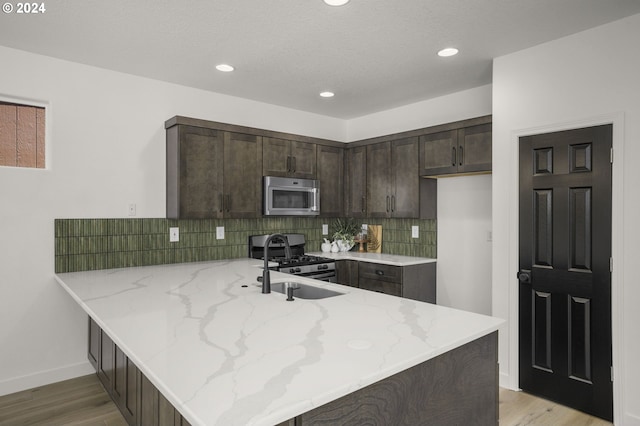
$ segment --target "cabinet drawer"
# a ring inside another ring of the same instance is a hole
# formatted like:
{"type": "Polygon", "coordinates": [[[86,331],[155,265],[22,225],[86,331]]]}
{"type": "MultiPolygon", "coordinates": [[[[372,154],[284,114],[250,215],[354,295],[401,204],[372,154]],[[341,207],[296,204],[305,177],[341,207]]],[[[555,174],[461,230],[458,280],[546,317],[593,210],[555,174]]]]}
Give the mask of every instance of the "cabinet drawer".
{"type": "Polygon", "coordinates": [[[364,262],[360,262],[359,267],[359,273],[360,281],[367,281],[371,280],[388,282],[401,284],[402,280],[402,268],[400,267],[389,265],[364,262]]]}
{"type": "Polygon", "coordinates": [[[372,279],[363,278],[361,277],[359,282],[360,288],[367,290],[379,292],[390,295],[397,296],[402,296],[402,285],[398,283],[372,279]]]}

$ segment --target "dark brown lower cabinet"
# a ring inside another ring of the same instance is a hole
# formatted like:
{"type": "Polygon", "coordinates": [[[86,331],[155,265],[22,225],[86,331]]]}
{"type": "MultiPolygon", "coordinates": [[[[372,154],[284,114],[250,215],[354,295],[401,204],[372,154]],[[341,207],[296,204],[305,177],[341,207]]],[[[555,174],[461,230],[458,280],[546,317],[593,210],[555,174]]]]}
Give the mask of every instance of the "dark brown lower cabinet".
{"type": "Polygon", "coordinates": [[[105,389],[116,405],[129,425],[160,426],[189,426],[189,424],[174,407],[137,367],[93,320],[89,317],[89,333],[88,358],[97,371],[97,375],[105,389]]]}
{"type": "Polygon", "coordinates": [[[399,266],[350,260],[341,260],[336,262],[337,283],[401,297],[432,303],[436,304],[436,262],[415,265],[399,266]]]}

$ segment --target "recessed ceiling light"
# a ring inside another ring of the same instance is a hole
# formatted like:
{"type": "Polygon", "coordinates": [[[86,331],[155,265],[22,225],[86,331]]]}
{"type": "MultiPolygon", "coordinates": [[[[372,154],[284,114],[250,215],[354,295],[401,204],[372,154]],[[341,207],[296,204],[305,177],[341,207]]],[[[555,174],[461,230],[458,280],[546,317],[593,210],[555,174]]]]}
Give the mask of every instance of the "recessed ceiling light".
{"type": "Polygon", "coordinates": [[[223,72],[230,72],[234,70],[234,67],[230,65],[226,64],[218,64],[220,65],[216,65],[216,69],[223,72]]]}
{"type": "Polygon", "coordinates": [[[334,96],[335,94],[333,92],[327,91],[325,91],[320,93],[320,96],[326,98],[330,98],[334,96]]]}
{"type": "Polygon", "coordinates": [[[334,6],[341,6],[347,3],[348,3],[349,0],[324,0],[324,1],[327,5],[334,6]]]}
{"type": "Polygon", "coordinates": [[[458,49],[454,48],[447,48],[443,49],[438,52],[438,56],[445,57],[453,56],[457,54],[458,53],[458,49]]]}

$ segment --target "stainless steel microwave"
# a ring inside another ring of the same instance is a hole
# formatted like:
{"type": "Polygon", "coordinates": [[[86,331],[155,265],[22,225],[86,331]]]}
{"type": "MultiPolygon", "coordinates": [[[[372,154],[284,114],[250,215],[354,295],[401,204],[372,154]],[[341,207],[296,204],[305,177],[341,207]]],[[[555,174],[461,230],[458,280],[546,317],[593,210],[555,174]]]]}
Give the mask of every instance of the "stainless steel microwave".
{"type": "Polygon", "coordinates": [[[263,179],[263,211],[264,215],[296,216],[310,216],[319,215],[320,211],[320,185],[318,180],[289,178],[266,176],[263,179]]]}

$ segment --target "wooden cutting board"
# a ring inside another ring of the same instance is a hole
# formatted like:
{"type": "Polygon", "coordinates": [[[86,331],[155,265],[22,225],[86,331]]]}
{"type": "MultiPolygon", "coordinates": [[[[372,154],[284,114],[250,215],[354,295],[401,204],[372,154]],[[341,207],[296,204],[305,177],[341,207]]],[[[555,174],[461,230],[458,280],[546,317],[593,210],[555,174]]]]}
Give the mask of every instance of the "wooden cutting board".
{"type": "Polygon", "coordinates": [[[368,225],[367,230],[368,239],[367,246],[367,252],[381,253],[382,241],[382,225],[368,225]]]}

